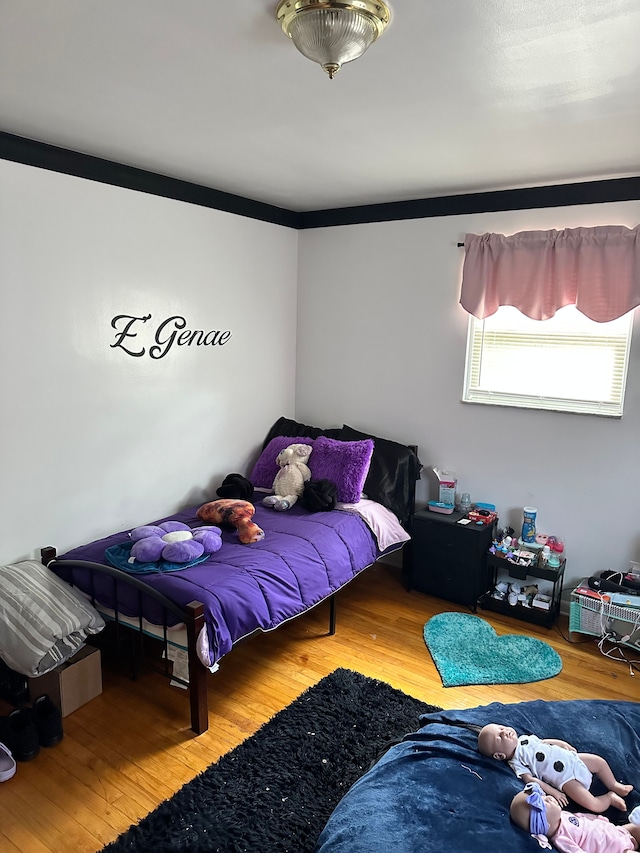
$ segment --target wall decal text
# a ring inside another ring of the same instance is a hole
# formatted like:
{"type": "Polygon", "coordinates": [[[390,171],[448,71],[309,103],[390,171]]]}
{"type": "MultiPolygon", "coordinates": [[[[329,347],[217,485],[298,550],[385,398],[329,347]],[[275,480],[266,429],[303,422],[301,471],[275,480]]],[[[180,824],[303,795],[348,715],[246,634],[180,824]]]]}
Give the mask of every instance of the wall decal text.
{"type": "Polygon", "coordinates": [[[141,329],[140,324],[146,324],[152,317],[151,313],[144,316],[118,315],[112,318],[111,325],[116,332],[115,341],[109,347],[114,348],[119,348],[132,357],[142,357],[148,352],[149,358],[160,359],[167,355],[173,346],[224,346],[232,336],[231,330],[213,330],[207,331],[187,329],[187,321],[182,315],[175,315],[163,320],[158,326],[153,337],[154,344],[148,347],[142,346],[136,340],[141,329]]]}

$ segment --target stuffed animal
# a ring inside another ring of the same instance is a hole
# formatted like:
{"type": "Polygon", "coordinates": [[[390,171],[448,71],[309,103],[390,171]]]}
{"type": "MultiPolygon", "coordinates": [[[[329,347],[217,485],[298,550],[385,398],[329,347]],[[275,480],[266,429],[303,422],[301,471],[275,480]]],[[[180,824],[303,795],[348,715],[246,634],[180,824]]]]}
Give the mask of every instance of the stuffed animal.
{"type": "Polygon", "coordinates": [[[237,529],[241,543],[248,544],[257,542],[264,538],[264,531],[251,519],[255,513],[255,507],[248,501],[226,498],[206,503],[197,510],[196,516],[206,522],[232,525],[237,529]]]}
{"type": "Polygon", "coordinates": [[[213,553],[222,547],[221,531],[219,527],[209,526],[192,529],[182,522],[169,521],[154,525],[147,525],[134,528],[129,535],[134,544],[131,549],[131,557],[140,562],[155,562],[161,559],[171,563],[187,563],[200,557],[205,553],[213,553]]]}
{"type": "Polygon", "coordinates": [[[311,477],[311,472],[307,464],[313,448],[306,444],[290,444],[277,455],[276,461],[280,468],[273,482],[274,494],[264,498],[262,503],[279,511],[284,511],[290,509],[304,492],[304,485],[311,477]]]}

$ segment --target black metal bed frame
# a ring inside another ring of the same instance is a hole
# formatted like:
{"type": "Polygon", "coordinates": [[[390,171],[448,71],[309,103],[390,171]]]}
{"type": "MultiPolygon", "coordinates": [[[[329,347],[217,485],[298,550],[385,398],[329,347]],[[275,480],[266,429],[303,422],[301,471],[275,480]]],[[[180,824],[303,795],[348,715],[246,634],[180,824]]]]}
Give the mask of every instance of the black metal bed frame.
{"type": "MultiPolygon", "coordinates": [[[[207,668],[201,663],[196,650],[197,638],[205,624],[203,604],[195,599],[184,608],[136,577],[108,565],[82,560],[58,560],[55,547],[49,546],[41,549],[41,561],[48,566],[54,563],[71,571],[70,585],[76,586],[73,576],[74,569],[89,571],[91,580],[91,590],[87,593],[92,604],[100,612],[100,605],[95,596],[95,580],[97,576],[111,578],[113,598],[118,601],[117,588],[121,586],[137,591],[138,610],[142,614],[142,601],[145,597],[155,600],[163,609],[163,624],[153,625],[162,631],[162,636],[156,638],[163,643],[165,667],[156,671],[188,687],[190,700],[191,728],[197,735],[205,732],[208,727],[207,668]],[[169,612],[177,617],[186,627],[189,680],[186,681],[170,671],[168,649],[170,644],[166,617],[169,612]]],[[[113,616],[101,612],[103,616],[114,623],[118,630],[122,627],[135,632],[141,637],[150,633],[145,630],[143,616],[132,617],[137,621],[137,626],[121,621],[117,603],[113,616]]],[[[328,636],[336,633],[336,603],[334,592],[329,598],[330,611],[328,636]]],[[[134,653],[132,657],[132,677],[136,678],[137,666],[137,657],[134,653]]]]}
{"type": "MultiPolygon", "coordinates": [[[[54,563],[71,571],[71,585],[76,586],[73,579],[74,570],[90,571],[91,589],[87,593],[93,605],[100,611],[100,605],[95,596],[95,576],[111,578],[114,601],[118,601],[117,591],[119,584],[129,590],[137,590],[139,610],[142,614],[142,599],[148,597],[163,607],[163,624],[153,627],[162,628],[165,666],[161,673],[189,687],[191,728],[198,735],[208,730],[207,669],[197,656],[197,639],[205,623],[203,604],[195,599],[184,608],[138,578],[119,569],[104,564],[80,560],[59,560],[55,547],[49,546],[41,549],[41,560],[46,566],[54,563]],[[171,673],[168,662],[168,652],[169,641],[166,616],[169,612],[185,625],[187,633],[187,647],[189,678],[188,682],[171,673]]],[[[105,616],[115,622],[118,631],[121,626],[136,631],[142,637],[150,632],[145,631],[142,616],[135,617],[138,623],[136,627],[129,623],[120,621],[121,613],[116,609],[113,616],[105,616]]],[[[330,607],[328,636],[336,633],[336,592],[328,597],[330,607]]],[[[409,517],[405,526],[410,534],[412,519],[415,509],[415,493],[411,490],[409,517]]],[[[403,570],[406,574],[410,557],[411,541],[403,547],[403,570]]],[[[134,653],[132,660],[132,676],[136,676],[137,657],[134,653]]],[[[417,455],[417,445],[406,445],[417,455]]]]}

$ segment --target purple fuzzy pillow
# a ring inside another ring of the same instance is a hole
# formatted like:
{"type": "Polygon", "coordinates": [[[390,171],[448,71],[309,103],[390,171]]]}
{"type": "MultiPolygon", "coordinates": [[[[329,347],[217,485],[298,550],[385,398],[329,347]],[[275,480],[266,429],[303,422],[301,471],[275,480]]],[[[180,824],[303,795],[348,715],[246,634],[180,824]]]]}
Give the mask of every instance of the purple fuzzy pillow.
{"type": "Polygon", "coordinates": [[[316,440],[301,436],[296,437],[282,436],[276,436],[271,439],[262,452],[248,478],[255,488],[262,488],[271,489],[275,478],[280,469],[276,462],[276,458],[280,452],[291,444],[307,444],[313,447],[316,440]]]}
{"type": "Polygon", "coordinates": [[[335,483],[337,490],[337,501],[345,503],[354,503],[360,500],[373,453],[374,443],[372,439],[357,441],[342,441],[320,436],[313,442],[313,450],[308,464],[314,480],[327,479],[335,483]]]}

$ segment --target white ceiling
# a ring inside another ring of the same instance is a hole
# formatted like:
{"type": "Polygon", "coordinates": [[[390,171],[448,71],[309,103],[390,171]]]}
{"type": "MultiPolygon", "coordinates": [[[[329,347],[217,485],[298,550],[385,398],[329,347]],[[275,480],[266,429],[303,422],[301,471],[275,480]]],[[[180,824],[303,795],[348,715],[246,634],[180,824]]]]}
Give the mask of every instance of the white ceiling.
{"type": "Polygon", "coordinates": [[[295,49],[274,18],[275,0],[0,0],[0,130],[298,211],[416,199],[471,192],[640,175],[640,0],[395,0],[390,27],[362,58],[344,66],[333,81],[295,49]]]}

